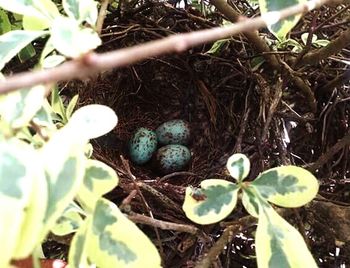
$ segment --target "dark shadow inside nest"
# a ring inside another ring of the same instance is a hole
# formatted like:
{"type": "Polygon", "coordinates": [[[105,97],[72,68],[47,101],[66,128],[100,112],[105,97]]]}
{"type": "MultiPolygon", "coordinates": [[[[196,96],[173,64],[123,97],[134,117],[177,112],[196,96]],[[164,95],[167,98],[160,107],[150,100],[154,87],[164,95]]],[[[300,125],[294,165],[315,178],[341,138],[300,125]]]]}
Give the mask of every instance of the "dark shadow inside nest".
{"type": "MultiPolygon", "coordinates": [[[[242,84],[246,83],[243,77],[237,77],[222,84],[222,79],[229,74],[237,66],[225,64],[220,65],[220,59],[208,66],[208,57],[197,55],[190,64],[186,59],[189,55],[178,55],[157,59],[152,59],[132,67],[114,71],[104,75],[90,83],[80,93],[82,105],[91,102],[108,105],[118,114],[119,122],[116,128],[110,133],[96,140],[94,145],[96,154],[116,166],[122,167],[121,157],[129,160],[128,149],[128,143],[134,131],[141,127],[156,129],[160,124],[173,119],[183,119],[190,123],[192,140],[189,145],[192,157],[186,174],[170,178],[165,181],[177,185],[196,185],[205,178],[218,177],[223,177],[227,158],[232,154],[237,133],[237,128],[244,105],[240,99],[244,91],[242,84]],[[216,73],[221,75],[208,75],[216,73]],[[193,68],[198,68],[194,73],[193,68]]],[[[147,180],[159,179],[162,175],[154,171],[149,164],[138,166],[129,161],[133,173],[138,179],[147,180]]]]}

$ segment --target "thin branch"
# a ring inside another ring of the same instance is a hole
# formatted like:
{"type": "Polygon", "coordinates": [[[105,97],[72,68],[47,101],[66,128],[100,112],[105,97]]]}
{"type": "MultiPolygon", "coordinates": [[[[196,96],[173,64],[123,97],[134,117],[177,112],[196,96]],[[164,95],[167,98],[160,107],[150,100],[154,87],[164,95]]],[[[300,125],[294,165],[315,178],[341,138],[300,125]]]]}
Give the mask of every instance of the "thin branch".
{"type": "Polygon", "coordinates": [[[334,55],[340,52],[344,48],[348,46],[350,42],[350,28],[345,31],[339,35],[339,37],[334,40],[328,44],[328,45],[317,50],[312,51],[305,55],[304,57],[299,65],[303,65],[307,64],[312,65],[318,64],[320,61],[325,59],[332,55],[334,55]]]}
{"type": "Polygon", "coordinates": [[[100,35],[102,30],[104,21],[106,16],[107,9],[110,2],[110,0],[104,0],[101,5],[101,8],[100,8],[98,17],[96,25],[96,32],[100,35]]]}
{"type": "Polygon", "coordinates": [[[160,40],[148,42],[148,43],[101,54],[90,53],[79,59],[67,62],[55,68],[51,69],[26,72],[11,76],[0,82],[0,94],[9,92],[20,88],[24,88],[39,84],[43,84],[61,81],[87,77],[112,68],[127,66],[149,58],[176,52],[180,53],[194,46],[222,39],[240,33],[248,33],[274,23],[280,20],[296,14],[305,13],[320,6],[325,3],[332,1],[330,0],[312,0],[308,2],[289,7],[278,12],[274,12],[268,13],[261,17],[246,19],[230,26],[210,29],[171,36],[160,40]]]}
{"type": "Polygon", "coordinates": [[[159,220],[139,214],[135,213],[131,213],[128,217],[129,219],[135,223],[137,223],[146,224],[155,227],[153,228],[158,228],[164,230],[170,230],[189,233],[195,235],[199,233],[199,229],[192,225],[178,224],[170,222],[159,220]]]}

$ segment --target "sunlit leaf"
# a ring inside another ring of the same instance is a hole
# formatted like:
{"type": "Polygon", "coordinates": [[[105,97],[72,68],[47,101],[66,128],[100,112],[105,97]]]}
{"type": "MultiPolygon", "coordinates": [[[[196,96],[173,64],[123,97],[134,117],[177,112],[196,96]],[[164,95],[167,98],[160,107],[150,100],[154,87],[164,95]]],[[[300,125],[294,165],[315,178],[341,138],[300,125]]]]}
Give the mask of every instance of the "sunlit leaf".
{"type": "Polygon", "coordinates": [[[95,25],[97,19],[98,13],[97,6],[97,2],[93,0],[63,0],[62,3],[65,11],[69,17],[73,18],[80,23],[81,22],[86,21],[91,25],[95,25]]]}
{"type": "Polygon", "coordinates": [[[242,202],[242,203],[244,207],[250,215],[257,218],[259,214],[259,206],[258,201],[256,197],[256,195],[254,195],[254,188],[253,190],[251,186],[243,189],[242,202]]]}
{"type": "Polygon", "coordinates": [[[14,30],[16,31],[11,31],[7,33],[0,36],[0,71],[4,66],[8,61],[9,61],[27,45],[31,42],[39,37],[44,35],[48,33],[44,31],[32,31],[14,30]]]}
{"type": "Polygon", "coordinates": [[[79,96],[78,95],[78,94],[74,96],[73,97],[70,101],[67,107],[66,112],[66,117],[69,119],[71,116],[73,112],[73,111],[75,108],[78,101],[79,96]]]}
{"type": "Polygon", "coordinates": [[[101,40],[96,32],[89,28],[81,28],[76,20],[69,18],[60,16],[56,18],[52,26],[51,31],[51,36],[52,42],[56,49],[62,54],[68,57],[76,58],[96,48],[101,44],[101,40]]]}
{"type": "Polygon", "coordinates": [[[296,25],[302,15],[291,16],[278,22],[271,25],[269,20],[274,17],[265,15],[267,12],[278,11],[294,5],[307,2],[307,0],[286,0],[280,1],[282,0],[259,0],[259,4],[261,12],[263,17],[265,16],[266,20],[268,24],[268,27],[272,34],[274,34],[279,40],[283,41],[292,28],[296,25]]]}
{"type": "Polygon", "coordinates": [[[25,30],[33,30],[37,31],[47,29],[51,24],[51,22],[46,19],[39,17],[24,15],[23,18],[22,23],[24,31],[25,30]]]}
{"type": "Polygon", "coordinates": [[[26,213],[25,211],[30,201],[33,187],[33,180],[34,176],[38,175],[36,166],[32,165],[32,161],[37,161],[36,155],[33,149],[26,143],[14,140],[13,142],[9,141],[0,141],[0,195],[1,199],[0,214],[0,233],[1,241],[0,248],[1,254],[0,263],[0,267],[8,267],[8,263],[16,249],[18,239],[20,239],[21,231],[21,226],[25,219],[26,213]]]}
{"type": "Polygon", "coordinates": [[[58,218],[57,222],[51,230],[55,235],[62,236],[72,233],[78,230],[83,223],[83,219],[81,215],[80,214],[80,210],[75,207],[76,206],[69,205],[64,211],[62,215],[58,218]]]}
{"type": "Polygon", "coordinates": [[[60,55],[50,55],[43,60],[42,67],[46,69],[55,67],[59,65],[65,61],[67,59],[64,56],[60,55]]]}
{"type": "Polygon", "coordinates": [[[185,200],[183,205],[183,209],[187,217],[194,222],[201,224],[209,224],[217,222],[228,216],[232,211],[236,205],[237,200],[238,186],[231,182],[218,179],[209,179],[201,182],[201,189],[196,189],[191,187],[187,187],[186,190],[185,200]]]}
{"type": "Polygon", "coordinates": [[[233,154],[228,160],[226,166],[231,176],[237,180],[237,181],[241,181],[245,178],[246,178],[249,173],[250,169],[250,162],[248,158],[243,154],[233,154]]]}
{"type": "MultiPolygon", "coordinates": [[[[41,165],[32,165],[32,169],[36,169],[32,177],[32,184],[33,188],[29,202],[25,210],[25,218],[22,223],[19,238],[17,241],[17,245],[14,253],[13,258],[17,259],[22,259],[28,257],[38,245],[42,242],[40,236],[43,226],[44,218],[47,205],[47,196],[48,198],[47,184],[44,172],[41,165]]],[[[39,158],[35,154],[30,158],[31,164],[39,160],[39,158]]]]}
{"type": "Polygon", "coordinates": [[[88,265],[87,256],[87,226],[90,225],[90,220],[86,220],[80,227],[79,229],[74,236],[71,243],[69,251],[69,266],[72,267],[82,267],[86,268],[91,267],[88,265]]]}
{"type": "Polygon", "coordinates": [[[258,268],[285,267],[306,267],[310,268],[317,267],[316,263],[306,245],[300,233],[280,216],[275,212],[273,208],[267,204],[264,204],[259,206],[262,212],[259,217],[255,240],[258,268]]]}
{"type": "Polygon", "coordinates": [[[0,96],[0,114],[2,117],[2,119],[9,123],[13,128],[19,128],[26,125],[34,116],[41,107],[44,101],[46,89],[43,85],[39,85],[32,88],[23,89],[0,96]]]}
{"type": "Polygon", "coordinates": [[[49,142],[45,144],[41,150],[41,160],[45,170],[48,183],[48,189],[49,193],[48,198],[48,205],[45,218],[45,227],[41,233],[44,237],[50,229],[54,226],[57,220],[70,203],[80,187],[83,180],[85,168],[85,163],[86,159],[84,155],[84,149],[86,142],[83,138],[79,138],[72,133],[69,128],[63,127],[52,136],[49,142]]]}
{"type": "Polygon", "coordinates": [[[118,117],[112,109],[107,106],[97,104],[93,104],[84,106],[75,111],[69,121],[68,126],[75,130],[80,135],[84,136],[87,139],[91,139],[96,138],[105,134],[109,132],[117,125],[118,121],[118,117]]]}
{"type": "Polygon", "coordinates": [[[30,59],[36,55],[36,51],[32,44],[29,44],[21,50],[18,55],[19,60],[23,63],[24,62],[30,59]]]}
{"type": "Polygon", "coordinates": [[[285,207],[300,207],[311,201],[317,194],[319,186],[317,179],[308,171],[302,168],[294,166],[284,166],[270,169],[262,173],[250,184],[255,187],[259,191],[261,195],[269,201],[277,205],[285,207]]]}
{"type": "MultiPolygon", "coordinates": [[[[301,35],[301,39],[305,46],[307,44],[307,40],[309,35],[309,33],[305,33],[301,35]]],[[[312,38],[311,44],[315,42],[317,40],[317,36],[314,34],[313,33],[312,38]]]]}
{"type": "Polygon", "coordinates": [[[4,10],[0,9],[0,33],[1,35],[7,32],[11,31],[11,23],[6,12],[4,10]]]}
{"type": "Polygon", "coordinates": [[[90,210],[93,210],[96,203],[99,198],[117,186],[119,180],[117,174],[112,168],[105,164],[99,161],[95,160],[88,160],[85,172],[84,181],[78,193],[79,202],[90,210]]]}
{"type": "Polygon", "coordinates": [[[99,267],[126,267],[130,268],[149,267],[156,268],[161,266],[161,260],[156,248],[146,235],[141,232],[136,225],[124,216],[120,211],[115,204],[105,199],[100,199],[96,205],[89,229],[88,238],[88,248],[87,250],[89,259],[99,267]]]}

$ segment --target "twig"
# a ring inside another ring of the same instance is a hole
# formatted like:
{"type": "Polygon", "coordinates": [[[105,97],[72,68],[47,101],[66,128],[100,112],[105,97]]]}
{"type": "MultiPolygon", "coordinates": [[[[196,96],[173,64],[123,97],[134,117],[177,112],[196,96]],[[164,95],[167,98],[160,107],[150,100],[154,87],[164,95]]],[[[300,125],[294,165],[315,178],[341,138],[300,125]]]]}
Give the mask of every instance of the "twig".
{"type": "Polygon", "coordinates": [[[115,51],[100,54],[90,53],[79,59],[73,60],[51,69],[26,72],[11,76],[0,82],[0,94],[12,91],[21,88],[30,87],[34,85],[86,77],[90,76],[109,69],[130,65],[145,59],[175,52],[180,53],[194,46],[214,41],[244,32],[248,33],[276,22],[281,19],[297,14],[304,13],[332,0],[312,0],[308,2],[289,7],[278,12],[267,13],[265,16],[243,20],[233,25],[171,36],[160,40],[153,41],[140,45],[115,51]]]}
{"type": "Polygon", "coordinates": [[[106,16],[106,12],[109,4],[110,2],[110,0],[103,0],[103,1],[100,8],[96,25],[96,32],[100,35],[102,30],[104,21],[106,16]]]}
{"type": "Polygon", "coordinates": [[[299,65],[306,65],[304,64],[313,65],[318,64],[320,61],[325,59],[332,55],[339,53],[342,49],[348,46],[350,42],[350,28],[349,28],[339,35],[339,37],[332,41],[326,46],[314,51],[307,53],[301,61],[299,65]]]}
{"type": "Polygon", "coordinates": [[[329,149],[328,148],[327,152],[321,155],[316,162],[310,164],[303,167],[305,168],[312,172],[321,167],[326,163],[331,161],[331,157],[333,156],[339,151],[345,147],[350,145],[350,134],[348,134],[346,135],[334,145],[329,149]]]}
{"type": "Polygon", "coordinates": [[[135,213],[131,213],[128,217],[129,219],[135,223],[145,224],[164,230],[171,230],[179,232],[184,232],[189,233],[195,235],[199,233],[199,229],[192,225],[178,224],[170,222],[159,220],[135,213]]]}
{"type": "Polygon", "coordinates": [[[179,172],[174,172],[166,175],[159,179],[159,182],[161,182],[167,179],[177,176],[200,176],[192,172],[185,171],[181,171],[179,172]]]}
{"type": "Polygon", "coordinates": [[[236,234],[239,232],[241,227],[238,225],[234,225],[226,228],[220,237],[218,241],[217,240],[213,247],[211,247],[208,253],[195,267],[196,268],[209,268],[211,265],[218,257],[225,248],[227,244],[231,242],[236,234]]]}

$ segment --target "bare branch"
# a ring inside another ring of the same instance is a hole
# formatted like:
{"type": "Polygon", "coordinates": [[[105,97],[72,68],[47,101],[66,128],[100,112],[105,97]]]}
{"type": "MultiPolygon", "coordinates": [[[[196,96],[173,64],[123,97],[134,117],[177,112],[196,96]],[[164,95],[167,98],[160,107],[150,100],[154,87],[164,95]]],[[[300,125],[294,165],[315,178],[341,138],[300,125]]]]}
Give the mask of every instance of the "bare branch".
{"type": "Polygon", "coordinates": [[[299,13],[305,13],[326,3],[332,0],[312,0],[306,3],[295,5],[277,12],[268,13],[262,17],[247,19],[230,26],[199,31],[171,36],[160,40],[148,42],[148,43],[101,54],[91,53],[86,55],[82,58],[70,61],[52,69],[20,73],[7,78],[0,82],[0,94],[12,91],[21,88],[29,87],[38,84],[43,84],[86,77],[108,69],[130,65],[148,58],[158,56],[175,52],[180,53],[194,46],[225,38],[240,33],[245,33],[254,31],[280,20],[299,13]]]}

